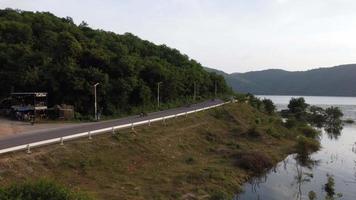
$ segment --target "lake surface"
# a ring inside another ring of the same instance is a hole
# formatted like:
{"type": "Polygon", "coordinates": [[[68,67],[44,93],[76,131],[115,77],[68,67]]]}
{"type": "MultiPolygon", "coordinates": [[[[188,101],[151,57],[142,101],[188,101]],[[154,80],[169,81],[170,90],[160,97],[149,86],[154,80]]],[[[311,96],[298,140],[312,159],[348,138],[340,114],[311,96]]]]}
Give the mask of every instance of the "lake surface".
{"type": "MultiPolygon", "coordinates": [[[[345,125],[340,135],[329,134],[322,130],[321,143],[323,149],[311,155],[311,159],[315,161],[315,165],[305,166],[301,166],[296,160],[294,155],[290,155],[283,161],[277,164],[274,169],[270,170],[266,175],[252,180],[244,185],[244,192],[238,195],[235,199],[242,200],[271,200],[308,199],[308,195],[309,191],[314,191],[317,195],[317,199],[325,199],[326,194],[323,187],[327,180],[327,173],[335,178],[335,192],[344,195],[338,199],[352,200],[356,200],[356,125],[345,125]]],[[[307,103],[323,107],[336,106],[340,107],[344,113],[346,118],[354,119],[356,122],[356,98],[348,97],[304,97],[307,103]]],[[[292,96],[258,96],[261,98],[268,98],[275,102],[278,109],[286,108],[289,101],[292,96]]]]}

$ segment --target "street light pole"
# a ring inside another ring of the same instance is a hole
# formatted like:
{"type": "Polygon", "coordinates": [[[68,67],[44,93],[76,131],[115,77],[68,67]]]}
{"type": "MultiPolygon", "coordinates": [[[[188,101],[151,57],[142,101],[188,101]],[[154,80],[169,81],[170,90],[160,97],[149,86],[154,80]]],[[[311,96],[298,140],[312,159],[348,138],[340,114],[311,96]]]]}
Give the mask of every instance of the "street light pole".
{"type": "Polygon", "coordinates": [[[157,85],[157,108],[159,108],[160,104],[160,84],[163,82],[158,82],[157,85]]]}
{"type": "Polygon", "coordinates": [[[97,92],[96,87],[100,84],[98,83],[97,83],[93,85],[94,89],[94,100],[95,98],[94,104],[95,114],[94,118],[97,122],[98,119],[97,110],[97,92]]]}

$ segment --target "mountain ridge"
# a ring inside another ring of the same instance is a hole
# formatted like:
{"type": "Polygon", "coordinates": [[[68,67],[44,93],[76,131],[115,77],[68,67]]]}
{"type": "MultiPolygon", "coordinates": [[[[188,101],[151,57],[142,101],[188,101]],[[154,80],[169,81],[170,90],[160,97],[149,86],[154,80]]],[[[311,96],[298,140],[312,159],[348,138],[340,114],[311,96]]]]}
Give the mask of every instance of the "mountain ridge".
{"type": "Polygon", "coordinates": [[[312,69],[304,71],[288,71],[281,69],[277,69],[273,68],[265,70],[247,72],[243,73],[222,73],[218,71],[214,71],[224,76],[227,82],[232,88],[234,91],[241,92],[250,93],[258,95],[301,95],[324,96],[356,96],[356,88],[352,87],[356,84],[356,64],[345,64],[336,66],[330,67],[312,69]]]}

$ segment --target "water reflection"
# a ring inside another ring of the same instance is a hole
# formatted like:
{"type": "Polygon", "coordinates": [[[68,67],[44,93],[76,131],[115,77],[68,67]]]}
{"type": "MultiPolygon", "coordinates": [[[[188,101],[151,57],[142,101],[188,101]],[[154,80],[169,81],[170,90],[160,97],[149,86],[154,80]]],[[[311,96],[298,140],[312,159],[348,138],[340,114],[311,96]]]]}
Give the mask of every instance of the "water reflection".
{"type": "MultiPolygon", "coordinates": [[[[314,191],[318,199],[324,199],[326,195],[323,187],[327,181],[327,174],[333,174],[335,181],[335,191],[344,194],[341,199],[350,200],[356,200],[356,194],[355,190],[356,186],[356,125],[345,125],[344,127],[340,126],[326,127],[323,131],[320,139],[322,148],[320,151],[306,157],[295,155],[290,155],[283,161],[277,164],[275,169],[269,171],[266,175],[255,179],[244,185],[244,192],[234,199],[245,200],[254,200],[258,199],[269,200],[274,200],[299,199],[308,200],[308,192],[314,191]]],[[[352,119],[356,121],[356,98],[331,97],[305,97],[307,103],[320,106],[326,108],[332,105],[340,107],[344,115],[344,119],[352,119]]],[[[278,110],[285,109],[291,97],[275,96],[268,97],[277,105],[278,110]]]]}
{"type": "Polygon", "coordinates": [[[356,142],[355,142],[352,147],[352,152],[356,154],[356,142]]]}
{"type": "Polygon", "coordinates": [[[325,130],[330,140],[331,139],[338,139],[340,137],[342,129],[343,129],[343,125],[339,124],[335,125],[326,125],[325,130]]]}
{"type": "Polygon", "coordinates": [[[297,155],[293,158],[297,161],[296,164],[302,167],[306,168],[311,169],[316,166],[320,163],[320,160],[316,160],[311,157],[310,155],[300,154],[295,154],[297,155]]]}
{"type": "Polygon", "coordinates": [[[244,186],[245,192],[241,194],[235,199],[244,200],[253,200],[257,199],[272,200],[283,200],[287,199],[308,200],[308,193],[312,191],[317,195],[317,199],[323,199],[327,196],[323,188],[327,180],[327,174],[333,174],[335,181],[335,191],[343,194],[342,199],[356,199],[356,194],[355,190],[356,186],[356,125],[348,125],[341,129],[335,129],[331,131],[324,130],[320,139],[323,148],[320,151],[308,156],[298,155],[297,154],[289,156],[283,161],[278,164],[275,168],[271,170],[264,176],[259,177],[252,180],[244,186]]]}

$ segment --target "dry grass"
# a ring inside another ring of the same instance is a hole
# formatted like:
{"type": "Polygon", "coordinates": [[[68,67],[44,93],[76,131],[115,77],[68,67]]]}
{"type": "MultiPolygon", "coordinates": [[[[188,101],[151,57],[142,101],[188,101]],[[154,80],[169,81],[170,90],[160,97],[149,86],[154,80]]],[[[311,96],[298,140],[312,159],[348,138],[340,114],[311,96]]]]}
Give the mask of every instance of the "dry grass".
{"type": "Polygon", "coordinates": [[[158,122],[149,127],[147,126],[136,128],[135,133],[130,130],[119,131],[114,137],[109,134],[94,137],[92,141],[84,139],[65,143],[64,146],[55,145],[38,149],[34,149],[32,154],[28,155],[23,152],[8,154],[0,158],[0,177],[2,186],[10,183],[47,177],[55,180],[75,190],[85,191],[97,199],[188,199],[192,198],[205,199],[218,194],[231,195],[239,191],[241,184],[251,176],[251,170],[240,167],[236,167],[234,155],[240,155],[253,149],[257,152],[264,152],[274,163],[282,159],[292,151],[293,141],[289,139],[278,139],[262,131],[263,137],[252,140],[244,135],[249,128],[256,125],[255,118],[261,119],[259,126],[263,131],[272,125],[277,132],[282,132],[287,135],[291,132],[261,113],[244,104],[235,104],[189,116],[176,119],[169,120],[166,126],[158,122]]]}

